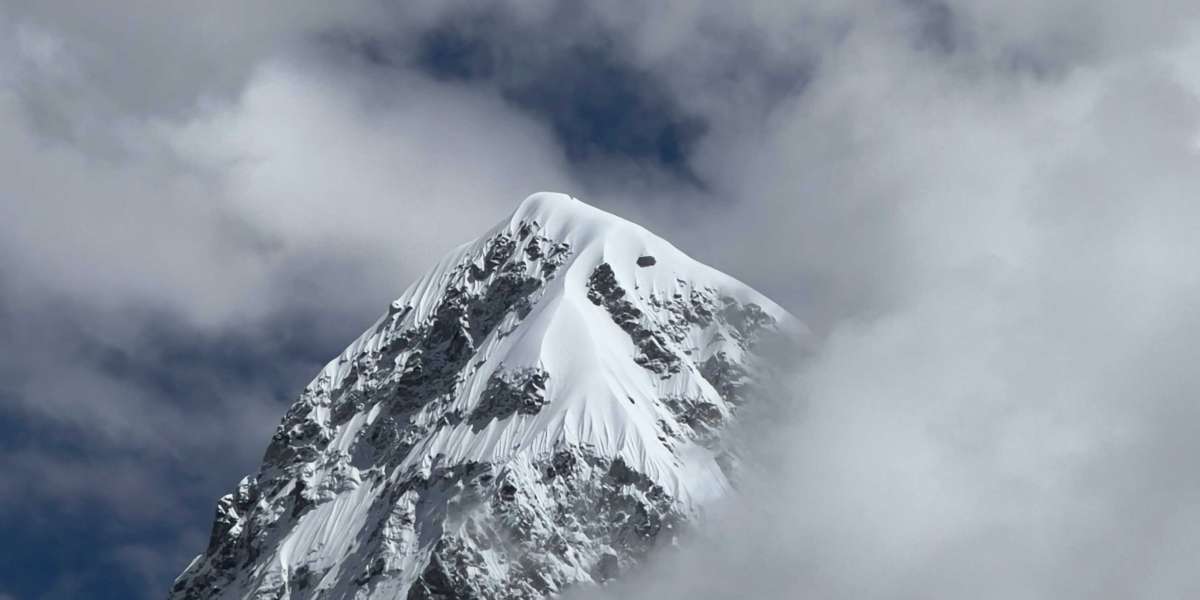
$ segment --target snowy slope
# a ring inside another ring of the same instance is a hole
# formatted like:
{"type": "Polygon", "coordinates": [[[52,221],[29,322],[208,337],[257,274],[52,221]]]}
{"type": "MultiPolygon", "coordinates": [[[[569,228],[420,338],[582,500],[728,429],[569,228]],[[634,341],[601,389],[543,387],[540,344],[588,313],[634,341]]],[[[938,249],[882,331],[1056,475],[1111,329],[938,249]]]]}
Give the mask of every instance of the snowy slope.
{"type": "Polygon", "coordinates": [[[571,585],[602,583],[629,567],[730,486],[720,433],[769,367],[759,355],[765,340],[798,340],[807,335],[802,325],[774,303],[731,277],[704,266],[644,229],[562,194],[540,193],[526,199],[511,216],[476,241],[459,247],[404,293],[372,327],[323,369],[290,410],[271,441],[261,470],[220,501],[209,547],[176,581],[171,598],[532,598],[552,595],[571,585]]]}

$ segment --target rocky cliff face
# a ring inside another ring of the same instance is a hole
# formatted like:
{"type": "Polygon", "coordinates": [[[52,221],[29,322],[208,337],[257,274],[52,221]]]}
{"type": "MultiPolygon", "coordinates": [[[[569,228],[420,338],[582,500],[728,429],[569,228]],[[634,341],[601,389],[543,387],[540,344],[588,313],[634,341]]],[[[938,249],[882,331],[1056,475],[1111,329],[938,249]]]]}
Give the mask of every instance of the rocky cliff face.
{"type": "Polygon", "coordinates": [[[537,194],[482,238],[453,252],[391,305],[386,315],[322,370],[287,413],[271,441],[260,470],[219,501],[209,545],[176,580],[170,598],[339,599],[542,598],[574,586],[601,584],[618,576],[700,513],[706,502],[728,492],[732,459],[720,436],[758,383],[771,375],[760,350],[772,340],[801,338],[804,327],[773,303],[730,277],[697,263],[640,227],[559,194],[537,194]]]}

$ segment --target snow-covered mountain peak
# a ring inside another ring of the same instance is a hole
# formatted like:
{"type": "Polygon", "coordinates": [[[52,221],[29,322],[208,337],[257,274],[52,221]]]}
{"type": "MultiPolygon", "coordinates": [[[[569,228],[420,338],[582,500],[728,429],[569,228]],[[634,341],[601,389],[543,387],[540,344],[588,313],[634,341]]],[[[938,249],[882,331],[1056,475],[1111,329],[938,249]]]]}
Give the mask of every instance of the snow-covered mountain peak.
{"type": "Polygon", "coordinates": [[[529,196],[521,202],[508,221],[508,225],[515,231],[524,223],[537,222],[546,236],[576,244],[585,244],[595,241],[608,241],[613,244],[636,246],[643,241],[657,238],[640,226],[565,194],[552,192],[541,192],[529,196]]]}
{"type": "Polygon", "coordinates": [[[570,244],[575,250],[571,263],[580,262],[585,268],[593,268],[603,262],[610,264],[618,281],[653,294],[672,294],[680,288],[683,282],[715,286],[742,303],[755,303],[761,306],[797,336],[808,336],[807,330],[801,323],[772,301],[736,279],[696,261],[668,242],[637,224],[597,208],[566,194],[550,192],[541,192],[529,196],[519,205],[507,222],[507,231],[517,234],[525,224],[536,223],[544,236],[570,244]]]}
{"type": "Polygon", "coordinates": [[[268,448],[262,469],[221,502],[209,549],[177,580],[174,597],[367,598],[540,597],[573,585],[603,582],[634,563],[672,527],[695,516],[707,502],[730,491],[729,473],[735,460],[719,436],[769,370],[760,353],[765,341],[803,336],[803,326],[779,307],[738,281],[697,262],[643,228],[562,194],[540,193],[525,199],[511,216],[476,241],[460,246],[407,290],[371,328],[321,371],[288,413],[268,448]]]}

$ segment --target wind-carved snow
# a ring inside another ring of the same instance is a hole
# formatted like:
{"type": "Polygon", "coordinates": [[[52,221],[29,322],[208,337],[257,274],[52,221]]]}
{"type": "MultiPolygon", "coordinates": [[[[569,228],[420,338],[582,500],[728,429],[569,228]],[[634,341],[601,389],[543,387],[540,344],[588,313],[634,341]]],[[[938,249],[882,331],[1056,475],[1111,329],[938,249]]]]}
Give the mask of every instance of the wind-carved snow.
{"type": "Polygon", "coordinates": [[[542,193],[527,198],[513,215],[476,241],[459,247],[405,292],[373,326],[323,369],[288,412],[266,451],[261,470],[219,501],[209,546],[176,581],[170,596],[176,598],[332,599],[539,598],[554,595],[571,586],[603,584],[637,563],[656,545],[671,542],[678,527],[698,517],[706,503],[730,491],[729,458],[719,436],[770,368],[758,352],[765,339],[799,340],[806,334],[802,325],[771,301],[732,278],[698,263],[642,228],[561,194],[542,193]]]}

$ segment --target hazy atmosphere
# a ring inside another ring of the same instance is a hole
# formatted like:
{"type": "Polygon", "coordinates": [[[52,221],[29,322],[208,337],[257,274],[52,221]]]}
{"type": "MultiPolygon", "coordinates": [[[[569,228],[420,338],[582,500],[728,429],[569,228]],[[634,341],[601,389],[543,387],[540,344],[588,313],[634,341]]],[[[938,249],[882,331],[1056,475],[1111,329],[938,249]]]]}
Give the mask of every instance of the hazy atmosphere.
{"type": "Polygon", "coordinates": [[[1200,319],[1200,2],[1096,0],[843,0],[716,2],[341,2],[93,2],[0,0],[0,541],[0,600],[165,597],[172,581],[207,543],[216,500],[257,466],[280,418],[308,381],[445,252],[481,234],[537,190],[563,191],[647,227],[694,257],[752,285],[807,323],[816,340],[791,377],[791,419],[755,436],[767,467],[714,517],[706,539],[663,557],[612,590],[626,598],[1057,599],[1200,597],[1200,374],[1194,364],[1200,319]]]}

